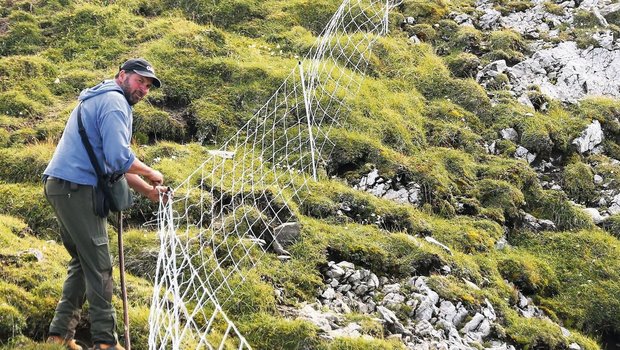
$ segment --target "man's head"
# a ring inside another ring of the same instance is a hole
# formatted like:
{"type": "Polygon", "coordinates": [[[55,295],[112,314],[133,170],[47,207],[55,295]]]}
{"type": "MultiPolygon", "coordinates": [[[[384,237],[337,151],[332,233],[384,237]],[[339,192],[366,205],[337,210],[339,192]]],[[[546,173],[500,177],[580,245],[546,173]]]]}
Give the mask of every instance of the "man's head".
{"type": "Polygon", "coordinates": [[[137,58],[135,59],[130,59],[121,65],[119,71],[115,77],[117,83],[122,89],[127,100],[130,105],[134,105],[146,96],[152,86],[159,88],[161,85],[161,81],[156,77],[155,72],[151,64],[142,58],[137,58]]]}

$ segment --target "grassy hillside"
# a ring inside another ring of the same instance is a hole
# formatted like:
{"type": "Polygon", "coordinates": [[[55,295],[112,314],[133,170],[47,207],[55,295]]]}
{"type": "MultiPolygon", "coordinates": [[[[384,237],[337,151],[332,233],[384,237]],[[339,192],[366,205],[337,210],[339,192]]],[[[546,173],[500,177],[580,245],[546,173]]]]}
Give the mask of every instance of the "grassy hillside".
{"type": "MultiPolygon", "coordinates": [[[[228,310],[255,349],[400,349],[402,344],[385,338],[380,326],[370,324],[364,331],[373,338],[325,340],[311,323],[288,319],[282,309],[313,301],[325,278],[320,274],[330,260],[347,260],[391,279],[417,275],[432,276],[433,287],[445,299],[462,301],[472,311],[490,299],[499,316],[498,336],[519,348],[564,349],[574,341],[586,349],[599,349],[599,337],[620,335],[620,218],[611,217],[602,229],[575,203],[588,204],[602,187],[591,179],[596,173],[608,179],[605,190],[620,191],[620,128],[620,101],[597,97],[569,107],[551,99],[545,112],[524,107],[510,95],[500,77],[485,90],[471,78],[476,68],[500,57],[518,62],[528,51],[523,37],[508,30],[485,32],[458,25],[447,17],[451,10],[473,11],[473,1],[404,1],[391,16],[390,34],[378,42],[359,96],[348,101],[351,110],[332,134],[334,148],[305,202],[290,202],[302,224],[302,239],[291,248],[292,259],[286,263],[268,255],[233,298],[228,310]],[[351,188],[373,168],[386,179],[417,183],[423,189],[419,206],[400,204],[351,188]],[[563,192],[542,188],[542,179],[527,162],[513,158],[518,143],[499,137],[499,131],[510,126],[520,134],[519,144],[545,158],[561,158],[563,192]],[[570,144],[592,120],[599,120],[606,133],[604,154],[580,155],[570,144]],[[550,319],[524,318],[513,309],[519,291],[532,299],[550,319]],[[521,225],[525,212],[554,222],[558,230],[537,232],[521,225]],[[451,248],[452,254],[424,240],[429,235],[451,248]],[[489,154],[485,145],[497,140],[498,154],[489,154]],[[510,245],[505,249],[495,249],[503,235],[510,245]],[[408,15],[416,18],[416,25],[400,25],[408,15]],[[443,265],[452,268],[449,276],[437,274],[443,265]],[[414,33],[423,41],[415,45],[407,38],[414,33]],[[557,323],[572,331],[570,336],[563,335],[557,323]],[[339,209],[345,204],[351,209],[343,214],[339,209]],[[277,300],[275,288],[283,292],[277,300]]],[[[0,0],[0,319],[0,347],[7,349],[54,349],[42,345],[62,284],[67,257],[59,238],[53,212],[43,196],[40,178],[81,90],[115,74],[121,61],[141,55],[153,63],[164,84],[134,108],[134,150],[143,160],[162,172],[171,186],[179,185],[206,156],[206,149],[218,148],[262,105],[306,53],[339,4],[337,0],[130,0],[108,1],[51,0],[0,0]]],[[[158,242],[155,233],[141,226],[157,207],[140,200],[126,215],[130,228],[125,236],[134,349],[146,349],[150,295],[158,242]]],[[[501,2],[497,4],[505,11],[525,2],[501,2]]],[[[115,297],[116,310],[121,310],[120,298],[115,297]]],[[[87,319],[79,329],[88,330],[87,319]]]]}

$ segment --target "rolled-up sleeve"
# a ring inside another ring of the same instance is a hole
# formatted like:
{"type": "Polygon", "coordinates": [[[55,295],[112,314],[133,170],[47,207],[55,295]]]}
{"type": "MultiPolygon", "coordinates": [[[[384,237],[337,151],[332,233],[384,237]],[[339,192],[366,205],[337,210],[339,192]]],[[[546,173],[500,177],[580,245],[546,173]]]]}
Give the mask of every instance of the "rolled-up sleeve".
{"type": "Polygon", "coordinates": [[[103,153],[108,172],[121,173],[125,173],[129,168],[135,159],[135,154],[130,150],[131,134],[131,121],[129,117],[121,111],[112,111],[102,116],[99,127],[101,132],[103,153]]]}

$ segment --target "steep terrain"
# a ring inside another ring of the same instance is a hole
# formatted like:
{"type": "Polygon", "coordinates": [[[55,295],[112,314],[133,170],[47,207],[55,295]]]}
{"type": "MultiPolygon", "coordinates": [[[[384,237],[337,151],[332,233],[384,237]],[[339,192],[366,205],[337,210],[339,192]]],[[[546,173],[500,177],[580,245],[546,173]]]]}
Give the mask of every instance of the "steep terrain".
{"type": "MultiPolygon", "coordinates": [[[[334,147],[305,201],[289,203],[302,225],[299,239],[287,248],[292,258],[284,261],[269,253],[224,307],[255,349],[583,349],[616,348],[620,333],[620,98],[620,3],[608,1],[403,1],[390,16],[390,33],[375,46],[368,74],[356,98],[347,101],[350,111],[331,136],[334,147]]],[[[206,149],[217,149],[262,105],[311,46],[339,4],[337,0],[151,0],[89,1],[67,0],[0,0],[0,347],[7,349],[55,349],[42,344],[60,292],[68,257],[60,243],[53,213],[43,196],[40,179],[79,91],[115,74],[121,61],[139,55],[151,60],[164,84],[134,109],[134,151],[163,173],[171,186],[179,185],[206,156],[206,149]]],[[[126,214],[129,229],[125,236],[133,348],[147,349],[149,305],[159,241],[151,223],[156,206],[141,200],[126,214]]],[[[87,316],[79,327],[79,336],[88,338],[87,316]]],[[[116,257],[115,230],[110,225],[111,247],[116,257]]]]}

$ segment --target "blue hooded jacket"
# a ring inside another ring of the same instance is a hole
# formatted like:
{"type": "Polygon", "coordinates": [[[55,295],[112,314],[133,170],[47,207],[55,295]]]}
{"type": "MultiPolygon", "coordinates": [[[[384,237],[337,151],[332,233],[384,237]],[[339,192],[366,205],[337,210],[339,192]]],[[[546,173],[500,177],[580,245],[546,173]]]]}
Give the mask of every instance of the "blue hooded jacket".
{"type": "MultiPolygon", "coordinates": [[[[95,154],[100,166],[107,174],[127,172],[136,157],[130,148],[132,129],[132,109],[123,94],[121,87],[113,80],[107,80],[91,88],[83,90],[78,99],[81,103],[83,124],[95,154]]],[[[79,135],[77,117],[78,106],[72,112],[57,147],[51,160],[44,172],[45,175],[84,185],[97,186],[97,176],[79,135]]]]}

